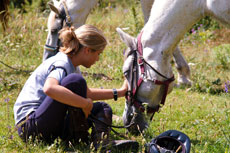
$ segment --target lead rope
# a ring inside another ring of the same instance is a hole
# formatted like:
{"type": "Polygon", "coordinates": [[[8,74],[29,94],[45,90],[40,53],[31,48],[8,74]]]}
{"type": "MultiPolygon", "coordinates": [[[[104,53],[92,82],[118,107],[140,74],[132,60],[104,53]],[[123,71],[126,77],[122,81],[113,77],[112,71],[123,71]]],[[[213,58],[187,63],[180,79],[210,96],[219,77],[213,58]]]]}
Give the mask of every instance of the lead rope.
{"type": "Polygon", "coordinates": [[[94,115],[90,114],[88,118],[90,121],[95,122],[99,122],[105,125],[111,129],[114,133],[123,138],[127,139],[128,137],[120,133],[119,133],[112,128],[128,128],[132,126],[132,125],[136,123],[132,122],[128,125],[126,126],[117,126],[108,124],[103,121],[100,120],[95,117],[94,115]]]}

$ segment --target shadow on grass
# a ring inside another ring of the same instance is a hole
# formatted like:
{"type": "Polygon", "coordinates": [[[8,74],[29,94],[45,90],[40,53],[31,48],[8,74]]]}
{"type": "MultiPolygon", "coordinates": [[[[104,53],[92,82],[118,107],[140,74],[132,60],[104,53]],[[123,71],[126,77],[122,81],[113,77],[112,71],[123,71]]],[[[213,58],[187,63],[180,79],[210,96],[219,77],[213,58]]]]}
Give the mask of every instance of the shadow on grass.
{"type": "MultiPolygon", "coordinates": [[[[32,70],[24,70],[20,68],[16,68],[9,65],[1,61],[0,62],[1,64],[10,69],[16,72],[17,72],[22,73],[20,72],[24,73],[28,73],[28,74],[32,72],[32,70]]],[[[16,74],[17,74],[18,73],[16,73],[16,74]]]]}
{"type": "Polygon", "coordinates": [[[196,139],[196,140],[191,139],[190,142],[191,140],[191,144],[196,145],[201,143],[201,141],[196,139]]]}

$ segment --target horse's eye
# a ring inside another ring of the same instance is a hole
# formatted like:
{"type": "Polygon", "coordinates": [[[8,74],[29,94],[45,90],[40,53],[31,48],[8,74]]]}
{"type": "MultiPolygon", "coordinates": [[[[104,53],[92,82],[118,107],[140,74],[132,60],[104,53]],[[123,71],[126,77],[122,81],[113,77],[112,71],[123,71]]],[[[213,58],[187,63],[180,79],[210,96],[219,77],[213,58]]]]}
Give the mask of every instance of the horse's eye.
{"type": "Polygon", "coordinates": [[[130,70],[125,70],[127,71],[123,72],[126,77],[129,73],[130,71],[130,70]]]}

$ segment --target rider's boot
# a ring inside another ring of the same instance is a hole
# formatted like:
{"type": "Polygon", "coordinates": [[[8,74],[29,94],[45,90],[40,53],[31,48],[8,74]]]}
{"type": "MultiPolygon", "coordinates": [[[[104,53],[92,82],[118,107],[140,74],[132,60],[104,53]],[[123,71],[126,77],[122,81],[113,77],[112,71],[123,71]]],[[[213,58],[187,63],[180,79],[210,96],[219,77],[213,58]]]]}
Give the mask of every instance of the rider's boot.
{"type": "Polygon", "coordinates": [[[93,144],[96,150],[100,150],[102,152],[107,150],[122,151],[132,150],[134,152],[138,151],[139,143],[133,140],[111,140],[110,133],[111,129],[106,125],[111,125],[112,123],[112,119],[110,119],[103,117],[105,118],[97,118],[99,121],[94,121],[94,125],[92,129],[92,135],[91,133],[93,144]],[[105,123],[107,124],[104,124],[105,123]]]}

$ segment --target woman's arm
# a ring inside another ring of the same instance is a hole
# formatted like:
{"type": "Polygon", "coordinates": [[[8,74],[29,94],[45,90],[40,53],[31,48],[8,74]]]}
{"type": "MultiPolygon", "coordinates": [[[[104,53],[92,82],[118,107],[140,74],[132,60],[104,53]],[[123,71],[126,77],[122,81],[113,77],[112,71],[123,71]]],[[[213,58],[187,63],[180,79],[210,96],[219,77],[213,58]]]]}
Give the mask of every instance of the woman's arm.
{"type": "MultiPolygon", "coordinates": [[[[91,88],[87,88],[87,97],[93,100],[100,100],[113,99],[114,97],[113,89],[101,89],[91,88]]],[[[122,97],[125,96],[126,93],[128,88],[127,83],[127,81],[125,80],[121,88],[119,89],[117,89],[117,93],[118,97],[122,97]]]]}
{"type": "Polygon", "coordinates": [[[57,80],[53,78],[47,78],[46,82],[45,82],[43,90],[45,94],[52,98],[53,99],[62,103],[66,104],[70,106],[81,108],[82,108],[87,118],[93,106],[92,100],[89,98],[84,98],[74,93],[70,90],[62,86],[60,86],[57,80]]]}

